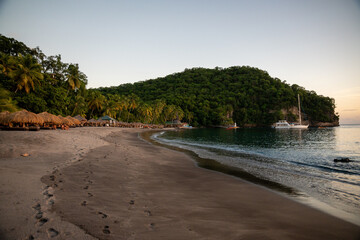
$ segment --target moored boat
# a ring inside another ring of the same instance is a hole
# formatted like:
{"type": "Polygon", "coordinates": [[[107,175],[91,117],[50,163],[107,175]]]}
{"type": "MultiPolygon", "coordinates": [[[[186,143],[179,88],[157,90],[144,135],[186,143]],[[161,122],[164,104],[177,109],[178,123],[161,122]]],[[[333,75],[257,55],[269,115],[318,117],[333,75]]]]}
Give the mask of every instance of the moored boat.
{"type": "Polygon", "coordinates": [[[239,128],[236,124],[236,122],[234,125],[227,128],[227,130],[239,128]]]}
{"type": "Polygon", "coordinates": [[[281,120],[278,122],[276,122],[274,128],[279,129],[306,129],[310,126],[308,125],[302,125],[301,122],[301,114],[300,97],[298,93],[298,100],[299,118],[299,123],[289,123],[285,120],[281,120]]]}

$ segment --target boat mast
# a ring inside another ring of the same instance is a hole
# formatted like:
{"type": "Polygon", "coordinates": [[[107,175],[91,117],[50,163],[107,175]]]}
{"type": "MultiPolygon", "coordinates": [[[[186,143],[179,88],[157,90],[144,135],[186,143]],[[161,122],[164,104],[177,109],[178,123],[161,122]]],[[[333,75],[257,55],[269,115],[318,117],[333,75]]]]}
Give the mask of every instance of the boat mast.
{"type": "Polygon", "coordinates": [[[298,93],[298,103],[299,117],[299,123],[301,126],[301,113],[300,102],[300,98],[298,93]]]}

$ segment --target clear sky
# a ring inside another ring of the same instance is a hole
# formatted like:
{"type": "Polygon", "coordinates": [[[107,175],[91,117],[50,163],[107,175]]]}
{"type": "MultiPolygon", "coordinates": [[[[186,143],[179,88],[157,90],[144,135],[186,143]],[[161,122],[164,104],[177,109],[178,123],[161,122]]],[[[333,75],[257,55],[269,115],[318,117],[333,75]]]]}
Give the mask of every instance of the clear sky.
{"type": "Polygon", "coordinates": [[[0,0],[0,33],[23,42],[30,47],[39,46],[47,56],[61,54],[64,62],[79,63],[81,69],[88,77],[88,87],[112,86],[155,78],[182,71],[186,68],[199,67],[213,68],[248,65],[268,71],[271,76],[315,91],[319,94],[335,98],[338,112],[341,114],[340,123],[360,123],[360,0],[190,0],[137,0],[128,1],[60,0],[0,0]]]}

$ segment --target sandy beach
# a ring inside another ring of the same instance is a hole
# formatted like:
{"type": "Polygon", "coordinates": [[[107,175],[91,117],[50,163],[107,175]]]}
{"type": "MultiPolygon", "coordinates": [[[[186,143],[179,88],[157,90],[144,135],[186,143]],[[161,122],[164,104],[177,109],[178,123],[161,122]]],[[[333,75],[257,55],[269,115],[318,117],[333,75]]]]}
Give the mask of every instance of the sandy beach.
{"type": "Polygon", "coordinates": [[[197,167],[193,159],[184,153],[153,145],[139,138],[139,133],[147,130],[140,129],[99,128],[84,127],[64,131],[14,132],[0,131],[0,239],[360,239],[360,227],[306,206],[264,188],[227,175],[197,167]],[[28,152],[26,158],[20,155],[28,152]]]}

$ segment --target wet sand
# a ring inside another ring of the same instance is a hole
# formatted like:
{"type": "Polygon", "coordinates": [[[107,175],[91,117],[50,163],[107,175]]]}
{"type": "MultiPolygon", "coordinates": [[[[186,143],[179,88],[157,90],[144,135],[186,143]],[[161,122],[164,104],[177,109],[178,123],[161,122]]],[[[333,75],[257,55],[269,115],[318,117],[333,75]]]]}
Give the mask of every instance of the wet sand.
{"type": "Polygon", "coordinates": [[[137,136],[143,129],[95,128],[79,128],[66,131],[14,132],[0,132],[0,239],[172,239],[360,239],[360,227],[351,224],[291,200],[264,188],[227,175],[196,167],[193,159],[183,153],[152,145],[137,136]],[[30,153],[29,157],[21,157],[21,153],[30,153]]]}

